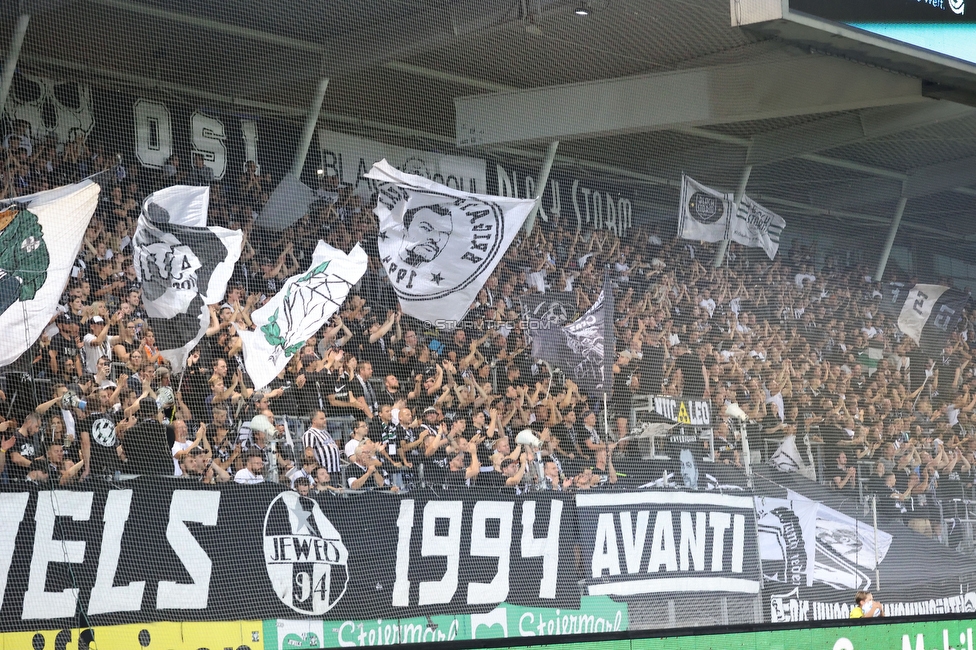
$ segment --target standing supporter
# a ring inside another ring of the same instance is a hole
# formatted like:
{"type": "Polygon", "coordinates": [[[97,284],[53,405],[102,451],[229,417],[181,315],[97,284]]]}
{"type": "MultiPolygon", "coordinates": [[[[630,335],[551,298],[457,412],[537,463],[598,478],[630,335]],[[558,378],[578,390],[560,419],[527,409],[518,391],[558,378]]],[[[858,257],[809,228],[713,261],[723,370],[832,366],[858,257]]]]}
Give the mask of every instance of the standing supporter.
{"type": "Polygon", "coordinates": [[[302,435],[302,442],[306,457],[310,455],[320,466],[325,467],[330,474],[341,472],[341,450],[327,430],[327,419],[324,411],[318,410],[311,415],[309,429],[302,435]]]}
{"type": "Polygon", "coordinates": [[[166,427],[157,420],[158,410],[154,400],[148,397],[140,400],[136,416],[137,422],[126,433],[123,445],[127,462],[124,468],[126,473],[149,475],[172,476],[174,471],[172,447],[166,427]]]}
{"type": "Polygon", "coordinates": [[[97,476],[110,476],[120,469],[124,455],[119,436],[129,427],[135,424],[135,418],[124,418],[118,401],[119,387],[113,382],[105,380],[97,390],[97,394],[88,403],[86,410],[87,416],[77,425],[80,432],[82,460],[85,464],[82,479],[93,473],[97,476]]]}

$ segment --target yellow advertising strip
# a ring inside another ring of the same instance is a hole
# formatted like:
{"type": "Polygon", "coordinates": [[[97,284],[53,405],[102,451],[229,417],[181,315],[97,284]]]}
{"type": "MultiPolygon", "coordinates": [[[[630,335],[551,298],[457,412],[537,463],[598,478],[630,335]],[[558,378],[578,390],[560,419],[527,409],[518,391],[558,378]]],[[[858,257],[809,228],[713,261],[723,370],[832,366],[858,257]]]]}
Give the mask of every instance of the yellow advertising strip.
{"type": "Polygon", "coordinates": [[[0,634],[0,650],[226,650],[263,650],[264,646],[261,621],[237,621],[233,622],[164,622],[98,627],[87,630],[81,629],[49,630],[0,634]]]}

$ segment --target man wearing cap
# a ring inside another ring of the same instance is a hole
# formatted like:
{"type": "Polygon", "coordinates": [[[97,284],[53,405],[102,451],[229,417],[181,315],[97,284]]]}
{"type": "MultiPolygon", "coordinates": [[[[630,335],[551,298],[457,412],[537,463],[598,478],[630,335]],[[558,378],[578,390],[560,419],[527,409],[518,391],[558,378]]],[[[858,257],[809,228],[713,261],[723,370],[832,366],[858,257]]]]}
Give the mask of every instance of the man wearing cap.
{"type": "MultiPolygon", "coordinates": [[[[271,410],[269,404],[269,398],[273,393],[267,393],[255,392],[251,397],[255,412],[249,424],[252,437],[251,443],[246,446],[248,450],[255,446],[264,450],[266,440],[275,438],[284,433],[284,424],[275,424],[275,415],[271,410]]],[[[266,458],[266,462],[276,461],[279,467],[290,468],[294,466],[294,462],[285,460],[279,447],[275,453],[276,458],[266,458]]]]}
{"type": "Polygon", "coordinates": [[[242,484],[257,484],[265,481],[263,473],[265,463],[264,456],[259,449],[251,449],[245,455],[245,467],[238,471],[234,477],[234,482],[242,484]]]}
{"type": "Polygon", "coordinates": [[[52,337],[48,347],[49,365],[52,376],[62,378],[68,381],[72,381],[82,376],[81,350],[83,346],[83,341],[79,339],[79,328],[78,321],[69,313],[62,313],[57,318],[58,333],[52,337]]]}
{"type": "Polygon", "coordinates": [[[82,460],[86,464],[81,478],[86,477],[93,472],[101,476],[112,475],[119,467],[123,452],[117,435],[135,421],[121,421],[121,412],[117,407],[117,387],[114,382],[105,381],[99,386],[97,397],[89,402],[86,410],[90,413],[77,425],[80,431],[82,460]]]}
{"type": "Polygon", "coordinates": [[[111,362],[113,346],[120,340],[120,336],[108,336],[109,328],[118,324],[121,312],[117,312],[112,318],[109,324],[105,323],[104,319],[98,315],[93,316],[89,321],[89,333],[85,334],[83,341],[84,363],[86,371],[93,374],[98,373],[97,362],[102,357],[107,357],[111,362]]]}

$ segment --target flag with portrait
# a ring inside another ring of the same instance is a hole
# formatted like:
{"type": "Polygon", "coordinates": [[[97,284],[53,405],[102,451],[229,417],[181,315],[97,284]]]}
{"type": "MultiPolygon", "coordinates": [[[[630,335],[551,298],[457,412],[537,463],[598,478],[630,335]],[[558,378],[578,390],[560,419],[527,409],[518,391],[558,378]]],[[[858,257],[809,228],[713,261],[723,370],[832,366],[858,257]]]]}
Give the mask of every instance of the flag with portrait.
{"type": "Polygon", "coordinates": [[[532,199],[508,198],[468,193],[433,182],[423,177],[400,172],[385,160],[376,163],[365,176],[379,182],[378,202],[374,211],[379,221],[378,249],[382,263],[398,297],[403,313],[428,322],[461,320],[515,238],[535,203],[532,199]]]}

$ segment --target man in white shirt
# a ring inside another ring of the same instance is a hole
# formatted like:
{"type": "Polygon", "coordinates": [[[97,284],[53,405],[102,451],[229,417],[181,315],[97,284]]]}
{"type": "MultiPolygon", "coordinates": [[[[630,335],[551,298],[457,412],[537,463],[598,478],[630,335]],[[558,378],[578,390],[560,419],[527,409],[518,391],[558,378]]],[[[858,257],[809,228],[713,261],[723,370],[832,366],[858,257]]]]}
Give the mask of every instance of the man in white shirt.
{"type": "Polygon", "coordinates": [[[368,423],[364,420],[357,420],[351,433],[350,438],[345,444],[344,451],[347,459],[352,460],[356,453],[357,448],[360,443],[367,435],[369,427],[368,423]]]}
{"type": "Polygon", "coordinates": [[[174,476],[178,477],[182,476],[183,472],[179,462],[193,449],[201,446],[206,447],[205,440],[206,425],[201,423],[197,431],[195,439],[192,442],[187,440],[187,434],[188,432],[186,422],[182,420],[177,420],[173,423],[174,443],[172,449],[172,453],[174,465],[174,476]]]}
{"type": "Polygon", "coordinates": [[[263,471],[265,462],[263,455],[259,450],[254,449],[247,454],[245,467],[240,470],[235,474],[234,481],[241,484],[257,484],[264,481],[263,471]]]}
{"type": "Polygon", "coordinates": [[[119,336],[108,336],[109,327],[117,322],[116,318],[112,319],[110,324],[106,324],[101,316],[95,315],[89,321],[90,332],[84,336],[83,344],[85,371],[95,375],[98,371],[97,364],[99,359],[104,356],[111,360],[112,356],[112,347],[118,340],[119,336]]]}

